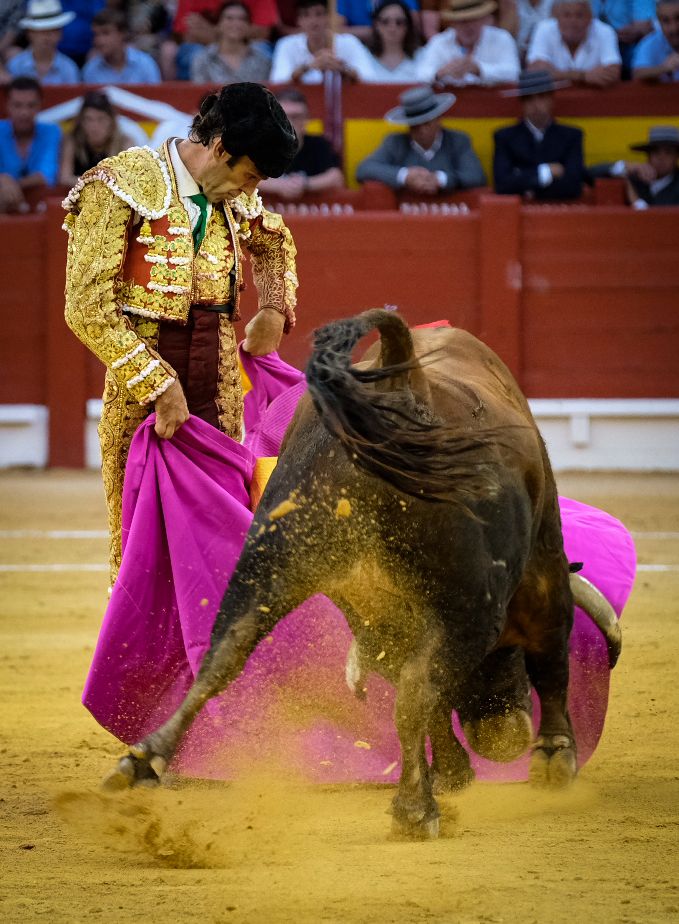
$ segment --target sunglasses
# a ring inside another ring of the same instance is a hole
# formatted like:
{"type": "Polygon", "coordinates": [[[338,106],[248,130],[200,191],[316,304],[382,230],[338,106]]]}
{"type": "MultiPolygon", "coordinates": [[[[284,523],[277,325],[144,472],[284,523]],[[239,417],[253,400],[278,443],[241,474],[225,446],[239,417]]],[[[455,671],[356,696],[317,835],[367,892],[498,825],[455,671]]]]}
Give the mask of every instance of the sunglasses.
{"type": "Polygon", "coordinates": [[[380,17],[375,21],[379,24],[387,25],[391,24],[404,27],[407,26],[407,20],[404,18],[380,17]]]}

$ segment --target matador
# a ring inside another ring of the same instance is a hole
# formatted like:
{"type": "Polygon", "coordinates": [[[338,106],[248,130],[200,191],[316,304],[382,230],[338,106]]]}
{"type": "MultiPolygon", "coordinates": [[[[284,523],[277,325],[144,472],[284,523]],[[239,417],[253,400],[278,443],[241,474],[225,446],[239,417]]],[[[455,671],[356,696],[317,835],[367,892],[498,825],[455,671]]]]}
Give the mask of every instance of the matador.
{"type": "Polygon", "coordinates": [[[249,255],[260,309],[247,326],[245,348],[257,356],[276,349],[283,333],[293,328],[296,284],[294,241],[280,216],[264,209],[255,187],[263,177],[283,174],[297,150],[297,136],[271,92],[256,84],[233,84],[206,98],[186,140],[170,139],[157,151],[141,146],[104,160],[83,175],[64,202],[68,235],[66,322],[106,366],[102,416],[99,428],[103,477],[109,518],[111,580],[115,580],[120,565],[122,489],[128,448],[136,428],[155,409],[157,434],[167,438],[194,413],[233,438],[241,439],[243,402],[233,321],[238,320],[244,251],[249,255]]]}

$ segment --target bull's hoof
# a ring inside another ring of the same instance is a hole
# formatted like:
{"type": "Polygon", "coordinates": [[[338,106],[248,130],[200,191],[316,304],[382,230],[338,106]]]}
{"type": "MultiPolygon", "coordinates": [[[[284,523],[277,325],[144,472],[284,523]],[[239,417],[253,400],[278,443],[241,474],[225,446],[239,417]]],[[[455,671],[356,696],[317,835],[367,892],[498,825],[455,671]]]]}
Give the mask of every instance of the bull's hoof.
{"type": "Polygon", "coordinates": [[[529,772],[529,782],[534,786],[544,788],[558,789],[565,788],[573,782],[577,774],[577,765],[576,752],[572,739],[565,735],[555,735],[538,738],[532,757],[529,772]]]}
{"type": "Polygon", "coordinates": [[[465,723],[463,729],[469,745],[478,755],[496,762],[510,762],[518,758],[530,748],[533,738],[532,720],[527,712],[521,708],[504,715],[494,715],[465,723]]]}
{"type": "Polygon", "coordinates": [[[391,831],[392,838],[399,840],[433,840],[439,837],[440,824],[439,815],[418,821],[409,821],[406,819],[400,819],[395,816],[392,818],[391,831]]]}
{"type": "Polygon", "coordinates": [[[113,792],[138,786],[152,787],[159,785],[161,776],[166,766],[166,761],[161,755],[149,753],[143,745],[135,745],[130,750],[129,754],[120,759],[117,766],[104,777],[101,786],[106,791],[113,792]]]}
{"type": "Polygon", "coordinates": [[[447,771],[432,767],[432,788],[435,795],[458,792],[464,789],[474,781],[475,777],[475,773],[472,767],[468,765],[455,771],[447,771]]]}

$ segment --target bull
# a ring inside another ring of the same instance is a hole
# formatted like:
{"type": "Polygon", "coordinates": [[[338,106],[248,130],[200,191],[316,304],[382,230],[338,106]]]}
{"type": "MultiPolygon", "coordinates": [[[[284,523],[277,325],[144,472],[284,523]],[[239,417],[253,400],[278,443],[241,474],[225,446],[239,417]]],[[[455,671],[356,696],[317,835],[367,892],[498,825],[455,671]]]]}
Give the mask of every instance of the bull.
{"type": "Polygon", "coordinates": [[[577,772],[576,743],[567,710],[569,637],[575,600],[591,614],[606,636],[612,666],[621,646],[614,612],[597,590],[571,573],[564,551],[556,487],[546,450],[526,400],[508,369],[490,349],[466,331],[449,328],[410,330],[396,313],[376,309],[318,330],[307,371],[308,389],[286,433],[279,460],[252,522],[238,563],[215,620],[209,650],[183,703],[166,723],[131,748],[105,782],[110,789],[158,781],[200,708],[238,676],[251,652],[279,620],[314,594],[323,593],[344,612],[354,637],[347,661],[347,681],[360,697],[367,672],[377,671],[396,687],[395,720],[401,747],[402,772],[392,804],[393,829],[402,836],[428,838],[438,835],[437,792],[465,787],[474,778],[467,752],[452,732],[451,711],[457,710],[471,748],[493,760],[512,760],[532,746],[530,780],[537,785],[560,787],[572,782],[577,772]],[[360,338],[377,328],[381,339],[356,366],[351,354],[360,338]],[[537,740],[532,740],[530,685],[540,698],[541,718],[537,740]],[[427,760],[426,737],[431,743],[431,766],[427,760]]]}

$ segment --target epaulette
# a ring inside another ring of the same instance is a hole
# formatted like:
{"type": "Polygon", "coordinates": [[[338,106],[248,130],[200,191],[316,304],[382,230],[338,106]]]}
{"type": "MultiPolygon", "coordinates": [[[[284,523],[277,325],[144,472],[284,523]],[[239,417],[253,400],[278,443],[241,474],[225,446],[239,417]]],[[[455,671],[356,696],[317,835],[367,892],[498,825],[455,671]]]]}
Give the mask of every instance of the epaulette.
{"type": "Polygon", "coordinates": [[[83,188],[88,184],[97,181],[103,182],[113,194],[122,200],[143,217],[152,220],[163,217],[168,211],[172,195],[172,186],[167,167],[157,152],[146,146],[132,148],[104,160],[84,173],[62,203],[64,209],[72,213],[78,211],[78,201],[83,188]]]}

